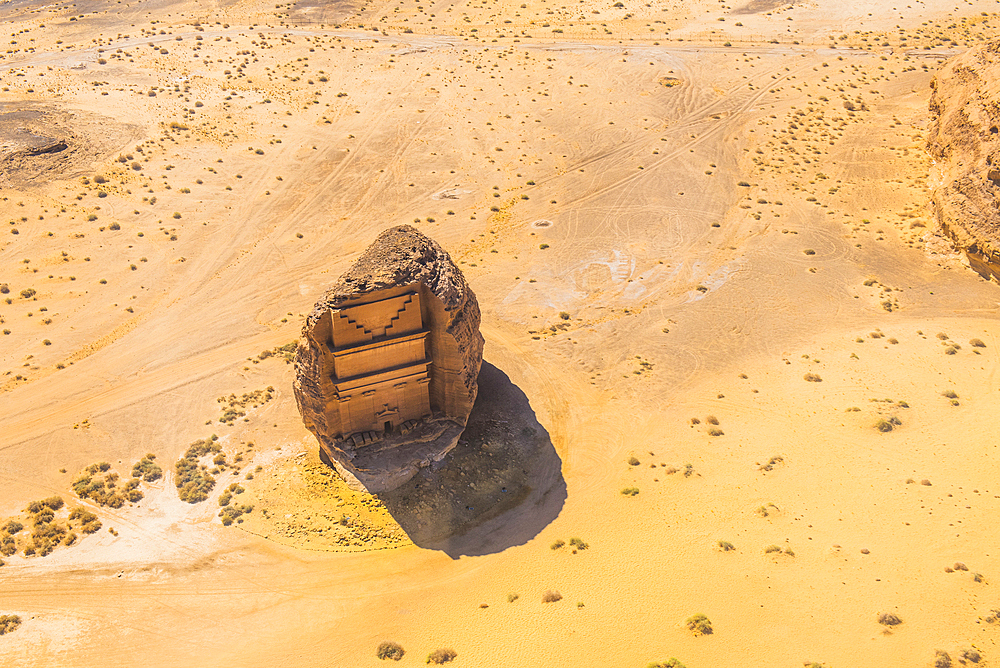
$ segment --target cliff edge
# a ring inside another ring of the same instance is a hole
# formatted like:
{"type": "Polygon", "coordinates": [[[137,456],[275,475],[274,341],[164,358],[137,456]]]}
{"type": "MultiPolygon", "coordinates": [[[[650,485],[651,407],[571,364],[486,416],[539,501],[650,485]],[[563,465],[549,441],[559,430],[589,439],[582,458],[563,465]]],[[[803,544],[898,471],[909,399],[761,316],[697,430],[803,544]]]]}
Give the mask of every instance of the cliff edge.
{"type": "Polygon", "coordinates": [[[966,254],[972,267],[984,277],[1000,279],[1000,39],[976,46],[945,64],[931,84],[933,90],[929,105],[932,117],[928,139],[928,150],[936,162],[935,186],[932,196],[935,213],[942,228],[966,254]]]}

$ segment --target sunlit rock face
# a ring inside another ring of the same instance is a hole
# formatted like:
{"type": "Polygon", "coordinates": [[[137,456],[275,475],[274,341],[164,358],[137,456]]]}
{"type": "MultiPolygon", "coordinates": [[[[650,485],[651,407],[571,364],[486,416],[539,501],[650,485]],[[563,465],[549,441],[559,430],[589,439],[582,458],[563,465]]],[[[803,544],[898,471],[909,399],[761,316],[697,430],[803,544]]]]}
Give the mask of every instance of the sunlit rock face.
{"type": "Polygon", "coordinates": [[[352,486],[374,492],[391,490],[409,480],[419,469],[441,459],[456,445],[475,401],[484,341],[479,331],[480,311],[475,297],[458,267],[437,243],[410,226],[400,226],[384,231],[323,296],[306,319],[297,353],[294,392],[305,426],[318,438],[321,458],[336,468],[352,486]]]}
{"type": "Polygon", "coordinates": [[[1000,40],[979,45],[952,59],[942,68],[932,83],[933,91],[930,102],[932,117],[928,139],[928,148],[935,161],[932,177],[935,213],[944,230],[966,254],[972,267],[984,276],[1000,279],[1000,97],[997,86],[1000,76],[1000,40]]]}

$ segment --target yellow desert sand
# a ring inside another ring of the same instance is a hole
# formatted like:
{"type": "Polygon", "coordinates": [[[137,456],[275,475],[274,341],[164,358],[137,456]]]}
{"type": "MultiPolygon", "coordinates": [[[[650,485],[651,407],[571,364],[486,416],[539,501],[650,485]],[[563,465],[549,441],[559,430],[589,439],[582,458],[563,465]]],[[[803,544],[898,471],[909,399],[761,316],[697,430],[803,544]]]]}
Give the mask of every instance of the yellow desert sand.
{"type": "Polygon", "coordinates": [[[61,4],[16,0],[0,5],[7,46],[0,53],[0,637],[1,666],[417,666],[434,659],[456,666],[874,666],[995,665],[1000,659],[1000,573],[996,521],[1000,507],[998,286],[977,274],[941,229],[930,200],[947,176],[927,151],[932,81],[949,60],[1000,35],[997,2],[647,2],[606,0],[498,2],[84,2],[61,4]],[[448,250],[479,300],[485,346],[477,401],[457,448],[399,488],[374,496],[351,488],[319,460],[317,439],[304,426],[292,392],[296,346],[308,311],[381,231],[410,224],[448,250]]]}

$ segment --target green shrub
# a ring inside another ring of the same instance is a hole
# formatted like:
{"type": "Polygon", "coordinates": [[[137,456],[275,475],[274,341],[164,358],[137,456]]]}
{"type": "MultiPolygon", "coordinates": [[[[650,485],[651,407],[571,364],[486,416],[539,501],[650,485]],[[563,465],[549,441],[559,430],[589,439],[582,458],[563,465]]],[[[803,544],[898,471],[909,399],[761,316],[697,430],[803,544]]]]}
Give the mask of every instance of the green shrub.
{"type": "Polygon", "coordinates": [[[629,488],[624,488],[620,490],[620,494],[627,496],[634,496],[639,494],[639,489],[635,487],[629,488]]]}
{"type": "Polygon", "coordinates": [[[402,659],[405,653],[405,651],[402,646],[397,643],[389,641],[384,641],[379,644],[376,655],[379,659],[386,660],[393,660],[398,661],[402,659]]]}
{"type": "Polygon", "coordinates": [[[251,513],[253,509],[253,505],[247,504],[242,505],[236,504],[225,506],[220,512],[219,515],[224,526],[229,526],[235,521],[242,522],[242,515],[251,513]]]}
{"type": "Polygon", "coordinates": [[[713,634],[713,630],[709,618],[703,614],[699,613],[689,617],[686,621],[687,628],[693,632],[696,636],[713,634]]]}
{"type": "Polygon", "coordinates": [[[154,461],[156,456],[153,454],[147,454],[132,466],[132,478],[140,478],[147,482],[154,482],[162,477],[162,468],[154,461]]]}
{"type": "Polygon", "coordinates": [[[721,550],[726,552],[735,550],[735,546],[730,542],[723,540],[719,540],[717,544],[721,550]]]}
{"type": "Polygon", "coordinates": [[[430,664],[441,665],[453,661],[457,656],[457,652],[449,648],[441,648],[434,651],[429,654],[426,663],[430,664]]]}
{"type": "Polygon", "coordinates": [[[183,457],[176,462],[175,467],[176,479],[175,483],[181,500],[190,503],[196,503],[207,499],[209,492],[214,488],[215,479],[207,470],[206,466],[199,463],[199,458],[212,453],[220,453],[221,447],[215,442],[218,438],[213,435],[210,439],[200,439],[191,444],[183,457]]]}
{"type": "Polygon", "coordinates": [[[569,541],[570,546],[575,548],[578,550],[585,550],[589,548],[589,544],[585,542],[580,538],[572,537],[569,541]]]}
{"type": "Polygon", "coordinates": [[[550,545],[551,550],[556,550],[562,548],[567,544],[562,539],[558,539],[550,545]]]}

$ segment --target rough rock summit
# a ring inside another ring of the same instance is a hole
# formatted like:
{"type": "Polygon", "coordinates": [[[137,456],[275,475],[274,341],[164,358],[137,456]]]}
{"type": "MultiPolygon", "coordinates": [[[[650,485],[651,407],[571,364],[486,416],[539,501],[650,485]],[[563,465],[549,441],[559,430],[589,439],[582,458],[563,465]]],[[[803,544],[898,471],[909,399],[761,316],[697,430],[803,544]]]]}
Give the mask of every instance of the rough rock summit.
{"type": "Polygon", "coordinates": [[[457,444],[476,398],[484,341],[479,331],[480,313],[476,298],[458,267],[436,242],[406,224],[384,231],[318,302],[306,320],[297,353],[294,392],[305,426],[318,438],[321,458],[336,468],[351,486],[375,492],[389,491],[408,481],[421,468],[441,459],[457,444]]]}
{"type": "Polygon", "coordinates": [[[937,182],[933,195],[935,213],[943,229],[966,254],[972,267],[983,276],[1000,278],[1000,41],[996,40],[977,46],[947,63],[932,83],[933,93],[929,105],[933,116],[928,139],[928,150],[936,160],[937,182]]]}

